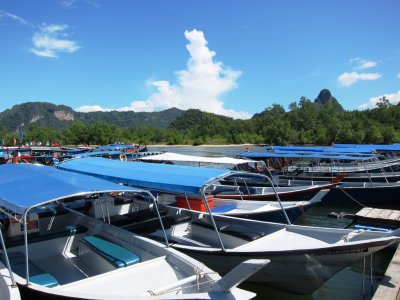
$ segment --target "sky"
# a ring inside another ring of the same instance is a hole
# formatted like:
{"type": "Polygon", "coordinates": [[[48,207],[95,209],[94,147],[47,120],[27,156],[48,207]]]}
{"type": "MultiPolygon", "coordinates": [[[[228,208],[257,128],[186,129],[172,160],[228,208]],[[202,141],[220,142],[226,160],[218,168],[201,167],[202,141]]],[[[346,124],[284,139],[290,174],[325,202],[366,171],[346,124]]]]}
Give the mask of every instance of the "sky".
{"type": "Polygon", "coordinates": [[[100,111],[158,111],[173,107],[185,110],[194,108],[239,119],[247,119],[274,104],[280,104],[287,112],[290,103],[297,102],[303,97],[314,100],[322,89],[329,89],[345,110],[361,110],[375,107],[376,102],[384,96],[393,104],[400,102],[400,0],[337,0],[333,1],[313,0],[49,0],[0,0],[0,112],[26,102],[47,102],[66,105],[79,112],[100,111]]]}

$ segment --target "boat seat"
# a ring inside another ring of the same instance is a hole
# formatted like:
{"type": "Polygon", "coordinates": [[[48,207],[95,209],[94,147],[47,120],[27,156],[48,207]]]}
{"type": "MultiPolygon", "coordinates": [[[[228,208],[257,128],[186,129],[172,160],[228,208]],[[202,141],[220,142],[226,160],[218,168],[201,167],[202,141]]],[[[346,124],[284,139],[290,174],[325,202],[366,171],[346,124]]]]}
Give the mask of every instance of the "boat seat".
{"type": "MultiPolygon", "coordinates": [[[[58,280],[50,274],[46,272],[36,265],[32,261],[28,260],[28,264],[30,276],[29,275],[30,282],[46,287],[54,287],[59,285],[58,280]]],[[[10,263],[12,271],[25,279],[26,274],[25,256],[22,252],[13,252],[8,254],[8,256],[10,263]]]]}
{"type": "Polygon", "coordinates": [[[79,241],[88,247],[101,256],[113,265],[114,267],[119,268],[129,266],[134,264],[140,262],[140,257],[134,253],[110,241],[94,236],[86,236],[79,241]]]}
{"type": "MultiPolygon", "coordinates": [[[[129,231],[134,232],[138,234],[148,234],[161,229],[160,219],[157,217],[153,218],[139,222],[134,223],[125,225],[121,227],[129,231]]],[[[180,214],[172,216],[165,216],[161,217],[162,222],[165,229],[169,229],[171,226],[190,221],[191,217],[189,215],[180,214]]]]}
{"type": "Polygon", "coordinates": [[[226,205],[222,205],[217,207],[212,208],[211,211],[217,213],[223,213],[228,212],[237,208],[236,207],[235,205],[224,204],[226,205]]]}
{"type": "MultiPolygon", "coordinates": [[[[259,232],[243,231],[243,226],[238,225],[234,224],[220,224],[216,223],[219,232],[226,234],[243,239],[249,241],[253,241],[261,237],[265,236],[265,232],[259,232]]],[[[204,218],[203,218],[196,221],[192,222],[192,225],[195,225],[214,230],[214,229],[213,225],[209,221],[204,218]]]]}
{"type": "Polygon", "coordinates": [[[188,222],[191,220],[191,216],[190,215],[180,214],[176,214],[178,215],[168,216],[164,218],[163,219],[163,223],[164,225],[169,227],[175,225],[188,222]]]}
{"type": "MultiPolygon", "coordinates": [[[[126,225],[131,224],[134,222],[139,222],[144,221],[151,218],[156,218],[158,217],[156,211],[153,209],[144,209],[142,210],[141,210],[126,214],[122,215],[115,215],[110,217],[110,221],[112,225],[119,227],[126,225]]],[[[159,210],[160,216],[165,216],[168,212],[165,210],[159,210]]]]}
{"type": "MultiPolygon", "coordinates": [[[[43,232],[29,233],[28,236],[29,244],[40,242],[47,240],[59,238],[69,236],[72,234],[78,234],[86,232],[89,229],[83,225],[69,225],[65,226],[64,230],[60,231],[53,231],[47,232],[41,233],[43,232]]],[[[24,235],[20,235],[15,237],[7,237],[6,242],[7,247],[12,248],[10,247],[15,247],[24,244],[24,235]]]]}

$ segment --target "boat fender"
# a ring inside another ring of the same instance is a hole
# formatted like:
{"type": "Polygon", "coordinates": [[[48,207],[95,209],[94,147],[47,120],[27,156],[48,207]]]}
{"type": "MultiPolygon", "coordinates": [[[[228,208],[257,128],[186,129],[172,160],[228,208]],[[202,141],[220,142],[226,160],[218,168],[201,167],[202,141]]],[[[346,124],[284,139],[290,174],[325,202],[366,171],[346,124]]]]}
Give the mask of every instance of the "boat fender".
{"type": "Polygon", "coordinates": [[[262,173],[263,171],[259,165],[258,166],[257,161],[254,166],[255,166],[255,170],[259,173],[262,173]]]}
{"type": "Polygon", "coordinates": [[[119,156],[119,159],[122,161],[126,161],[127,159],[127,155],[126,157],[125,153],[121,153],[119,156]]]}
{"type": "Polygon", "coordinates": [[[342,236],[340,240],[346,243],[346,242],[350,242],[352,238],[353,239],[356,236],[361,234],[365,232],[365,230],[361,229],[357,229],[359,230],[354,230],[349,233],[346,235],[342,236]]]}

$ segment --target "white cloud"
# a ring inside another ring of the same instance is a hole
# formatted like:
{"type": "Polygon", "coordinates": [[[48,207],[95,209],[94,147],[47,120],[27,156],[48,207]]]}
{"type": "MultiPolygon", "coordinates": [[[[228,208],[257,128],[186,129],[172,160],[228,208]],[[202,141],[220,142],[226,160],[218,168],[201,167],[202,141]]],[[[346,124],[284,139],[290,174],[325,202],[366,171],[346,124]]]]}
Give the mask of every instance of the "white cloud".
{"type": "MultiPolygon", "coordinates": [[[[127,107],[122,107],[116,110],[123,111],[131,110],[138,111],[155,111],[175,107],[186,110],[192,108],[232,117],[245,119],[252,117],[249,113],[241,111],[236,111],[224,108],[224,103],[220,100],[221,96],[236,88],[237,84],[236,81],[242,72],[232,70],[223,66],[222,62],[217,62],[212,59],[216,53],[208,48],[208,43],[202,32],[195,29],[191,31],[185,31],[185,37],[189,42],[186,47],[190,55],[186,70],[176,71],[177,79],[177,83],[173,84],[168,81],[148,81],[147,84],[155,87],[157,91],[149,96],[147,100],[140,100],[134,101],[127,107]]],[[[76,110],[82,111],[81,107],[76,110]]]]}
{"type": "Polygon", "coordinates": [[[376,61],[362,59],[357,57],[358,58],[354,58],[350,59],[350,63],[356,64],[357,65],[352,68],[355,70],[363,70],[375,67],[377,66],[378,62],[376,61]]]}
{"type": "Polygon", "coordinates": [[[339,76],[337,80],[340,86],[348,87],[354,84],[359,81],[374,80],[376,80],[383,76],[382,75],[378,73],[365,73],[349,72],[345,72],[339,76]]]}
{"type": "Polygon", "coordinates": [[[101,6],[96,2],[98,1],[94,0],[88,0],[84,1],[72,0],[60,0],[60,3],[63,8],[67,9],[71,9],[78,8],[79,5],[88,4],[89,5],[96,8],[101,6]],[[78,3],[79,1],[79,4],[78,3]]]}
{"type": "Polygon", "coordinates": [[[39,56],[53,58],[57,58],[59,52],[73,53],[79,50],[80,48],[75,41],[64,38],[69,35],[65,32],[68,28],[68,25],[60,25],[54,24],[52,25],[45,25],[40,28],[40,31],[35,33],[32,39],[35,48],[31,48],[31,52],[39,56]]]}
{"type": "Polygon", "coordinates": [[[398,93],[386,94],[374,97],[371,97],[368,102],[361,105],[358,108],[362,110],[365,109],[372,108],[376,107],[376,105],[382,97],[386,97],[386,99],[388,99],[390,103],[395,105],[396,104],[400,102],[400,91],[396,92],[398,93]]]}
{"type": "Polygon", "coordinates": [[[73,8],[75,4],[76,0],[61,0],[60,2],[62,7],[69,9],[69,8],[73,8]]]}
{"type": "Polygon", "coordinates": [[[22,25],[29,25],[29,23],[25,20],[22,18],[18,16],[2,10],[0,10],[0,21],[3,21],[9,19],[14,21],[22,25]]]}
{"type": "Polygon", "coordinates": [[[102,108],[101,106],[97,105],[85,105],[80,107],[75,111],[82,112],[86,112],[101,111],[105,111],[105,112],[114,110],[116,109],[108,108],[102,108]]]}

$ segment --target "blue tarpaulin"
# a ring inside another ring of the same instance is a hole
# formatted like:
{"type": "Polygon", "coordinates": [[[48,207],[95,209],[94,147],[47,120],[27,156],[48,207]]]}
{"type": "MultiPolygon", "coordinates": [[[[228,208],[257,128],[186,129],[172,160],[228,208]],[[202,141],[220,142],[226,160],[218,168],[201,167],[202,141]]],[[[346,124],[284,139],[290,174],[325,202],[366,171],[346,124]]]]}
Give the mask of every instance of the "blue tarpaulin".
{"type": "Polygon", "coordinates": [[[268,151],[276,153],[323,153],[338,154],[343,153],[341,154],[362,155],[371,155],[376,148],[364,147],[348,147],[314,146],[267,146],[264,148],[268,151]]]}
{"type": "Polygon", "coordinates": [[[314,152],[298,153],[294,152],[288,153],[282,153],[260,152],[246,152],[239,155],[241,157],[253,159],[281,158],[285,158],[320,159],[342,160],[355,161],[366,161],[374,159],[376,156],[371,155],[369,156],[365,156],[345,155],[341,154],[335,155],[330,153],[318,152],[314,152]]]}
{"type": "Polygon", "coordinates": [[[75,154],[69,155],[74,158],[82,157],[99,156],[108,155],[113,156],[117,156],[124,152],[121,151],[116,150],[112,151],[98,151],[86,152],[75,154]]]}
{"type": "Polygon", "coordinates": [[[203,186],[221,177],[236,173],[235,171],[227,170],[204,168],[199,168],[183,166],[163,164],[123,161],[112,160],[101,158],[82,158],[68,161],[61,163],[58,167],[64,170],[90,175],[109,180],[113,182],[125,184],[141,188],[176,193],[186,193],[199,194],[203,186]]]}
{"type": "Polygon", "coordinates": [[[96,193],[118,191],[118,192],[127,191],[139,191],[139,190],[119,185],[97,178],[60,170],[55,168],[41,165],[29,164],[5,164],[0,166],[0,205],[22,215],[27,208],[36,206],[70,197],[82,195],[82,196],[96,193]]]}

